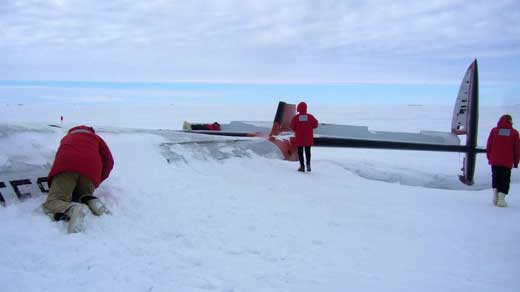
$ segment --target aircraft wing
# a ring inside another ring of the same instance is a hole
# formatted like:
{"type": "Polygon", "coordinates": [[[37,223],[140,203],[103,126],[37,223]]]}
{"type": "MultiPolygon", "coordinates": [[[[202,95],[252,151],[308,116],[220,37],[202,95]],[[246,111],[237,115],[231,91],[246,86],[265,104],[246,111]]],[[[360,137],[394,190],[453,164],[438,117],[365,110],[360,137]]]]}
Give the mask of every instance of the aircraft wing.
{"type": "MultiPolygon", "coordinates": [[[[454,152],[466,153],[460,179],[464,183],[469,185],[473,184],[473,177],[475,168],[476,154],[485,152],[485,149],[477,147],[478,107],[478,72],[477,61],[475,60],[467,70],[462,81],[456,100],[453,115],[450,132],[422,131],[418,133],[373,131],[364,126],[339,125],[322,123],[315,131],[314,145],[325,147],[347,147],[362,148],[431,151],[454,152]],[[466,145],[461,145],[459,135],[466,135],[466,145]]],[[[291,142],[292,131],[289,127],[290,120],[296,113],[296,105],[280,101],[274,119],[270,127],[270,122],[243,122],[237,121],[221,125],[221,131],[211,131],[197,130],[189,132],[216,135],[254,137],[265,137],[278,146],[287,160],[297,160],[295,148],[291,142]]]]}

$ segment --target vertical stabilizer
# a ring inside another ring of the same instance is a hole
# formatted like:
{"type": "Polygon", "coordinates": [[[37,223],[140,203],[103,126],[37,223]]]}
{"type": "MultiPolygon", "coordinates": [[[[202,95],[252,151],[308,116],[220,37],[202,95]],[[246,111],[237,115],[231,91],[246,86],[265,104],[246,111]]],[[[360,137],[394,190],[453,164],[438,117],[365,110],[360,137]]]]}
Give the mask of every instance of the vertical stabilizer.
{"type": "Polygon", "coordinates": [[[468,69],[461,84],[455,105],[452,123],[452,133],[459,135],[466,135],[466,153],[462,167],[463,174],[459,177],[462,182],[468,185],[472,185],[475,170],[477,138],[478,130],[478,100],[479,96],[478,69],[477,60],[475,59],[468,69]]]}
{"type": "Polygon", "coordinates": [[[286,131],[290,131],[289,125],[292,118],[296,113],[296,107],[294,104],[290,104],[280,101],[277,109],[273,123],[272,129],[270,135],[271,136],[279,135],[282,132],[286,131]]]}
{"type": "Polygon", "coordinates": [[[275,137],[279,135],[283,132],[290,131],[290,122],[292,118],[296,113],[296,107],[294,104],[290,104],[280,101],[278,105],[269,139],[269,140],[279,148],[283,155],[286,160],[296,161],[298,159],[296,150],[294,146],[289,139],[277,137],[275,137]]]}
{"type": "Polygon", "coordinates": [[[469,126],[467,122],[469,108],[470,98],[470,91],[471,81],[474,73],[473,67],[474,61],[467,70],[460,86],[453,113],[451,131],[455,134],[459,135],[463,135],[467,134],[468,126],[469,126]]]}

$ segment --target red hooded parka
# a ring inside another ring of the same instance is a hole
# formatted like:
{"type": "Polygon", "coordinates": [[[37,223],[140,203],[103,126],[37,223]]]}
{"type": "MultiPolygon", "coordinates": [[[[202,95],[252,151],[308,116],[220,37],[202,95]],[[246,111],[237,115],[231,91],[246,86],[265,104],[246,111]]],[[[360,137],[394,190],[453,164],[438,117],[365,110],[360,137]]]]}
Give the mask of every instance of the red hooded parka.
{"type": "Polygon", "coordinates": [[[509,168],[518,167],[520,156],[520,142],[519,133],[512,127],[512,123],[508,119],[507,115],[503,115],[499,120],[496,127],[491,130],[488,138],[486,151],[489,164],[495,166],[500,166],[509,168]]]}
{"type": "Polygon", "coordinates": [[[206,124],[204,125],[207,130],[214,131],[220,131],[221,129],[221,127],[219,123],[217,122],[215,122],[211,124],[206,124]]]}
{"type": "Polygon", "coordinates": [[[107,145],[102,138],[96,134],[93,128],[85,126],[78,126],[70,129],[68,133],[61,141],[52,167],[48,177],[48,183],[51,187],[53,177],[58,174],[64,172],[71,172],[78,173],[90,179],[96,187],[108,177],[113,167],[114,163],[112,155],[107,145]]]}
{"type": "Polygon", "coordinates": [[[313,145],[313,129],[318,128],[318,122],[316,118],[311,114],[307,113],[307,104],[304,102],[300,102],[297,107],[298,114],[293,117],[290,123],[290,128],[295,132],[295,136],[294,143],[295,141],[295,146],[300,147],[305,146],[309,146],[313,145]]]}

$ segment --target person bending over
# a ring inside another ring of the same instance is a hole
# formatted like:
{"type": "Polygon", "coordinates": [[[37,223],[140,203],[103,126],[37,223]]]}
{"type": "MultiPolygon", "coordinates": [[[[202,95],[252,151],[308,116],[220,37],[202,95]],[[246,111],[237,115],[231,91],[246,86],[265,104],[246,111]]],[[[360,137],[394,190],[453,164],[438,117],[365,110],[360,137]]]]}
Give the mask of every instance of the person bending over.
{"type": "Polygon", "coordinates": [[[75,233],[83,230],[83,220],[86,214],[90,211],[97,216],[110,213],[105,205],[93,194],[95,190],[102,182],[108,178],[114,164],[113,158],[110,149],[102,138],[96,134],[92,127],[82,125],[71,128],[61,141],[48,177],[49,191],[48,197],[42,206],[45,213],[49,215],[55,220],[63,220],[68,221],[68,233],[75,233]]]}

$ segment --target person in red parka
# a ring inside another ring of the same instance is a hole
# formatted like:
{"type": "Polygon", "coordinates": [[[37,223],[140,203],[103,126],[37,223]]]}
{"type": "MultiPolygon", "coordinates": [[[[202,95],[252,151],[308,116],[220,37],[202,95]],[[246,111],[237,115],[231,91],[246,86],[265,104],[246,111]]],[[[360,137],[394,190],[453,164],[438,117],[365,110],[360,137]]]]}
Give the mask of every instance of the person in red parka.
{"type": "Polygon", "coordinates": [[[113,158],[110,149],[102,138],[96,134],[93,128],[81,125],[71,128],[66,136],[62,139],[53,164],[48,176],[49,192],[46,202],[42,206],[45,212],[56,220],[69,220],[68,233],[80,232],[83,228],[83,219],[89,210],[96,215],[108,214],[109,210],[97,197],[93,196],[94,191],[102,182],[108,178],[114,164],[113,158]]]}
{"type": "Polygon", "coordinates": [[[512,126],[512,119],[511,115],[503,115],[499,120],[496,127],[491,130],[488,138],[486,151],[489,164],[491,165],[492,171],[492,185],[494,193],[493,200],[494,205],[500,207],[506,207],[507,205],[504,197],[509,193],[511,172],[512,167],[517,168],[520,160],[520,142],[519,133],[512,126]]]}
{"type": "Polygon", "coordinates": [[[290,123],[290,127],[295,133],[295,137],[294,142],[296,147],[297,146],[300,165],[298,171],[305,172],[303,152],[305,148],[305,154],[307,171],[310,172],[311,170],[311,147],[313,144],[313,129],[318,128],[318,122],[316,118],[311,114],[307,113],[307,104],[304,102],[300,102],[297,107],[298,114],[297,114],[292,118],[290,123]]]}
{"type": "Polygon", "coordinates": [[[214,131],[220,131],[221,129],[221,127],[219,123],[217,122],[215,122],[211,124],[204,124],[204,126],[207,130],[214,131]]]}
{"type": "Polygon", "coordinates": [[[186,120],[183,125],[183,130],[187,131],[198,130],[218,131],[221,131],[221,127],[219,123],[217,122],[215,122],[211,124],[207,123],[203,124],[196,124],[188,123],[186,120]]]}

